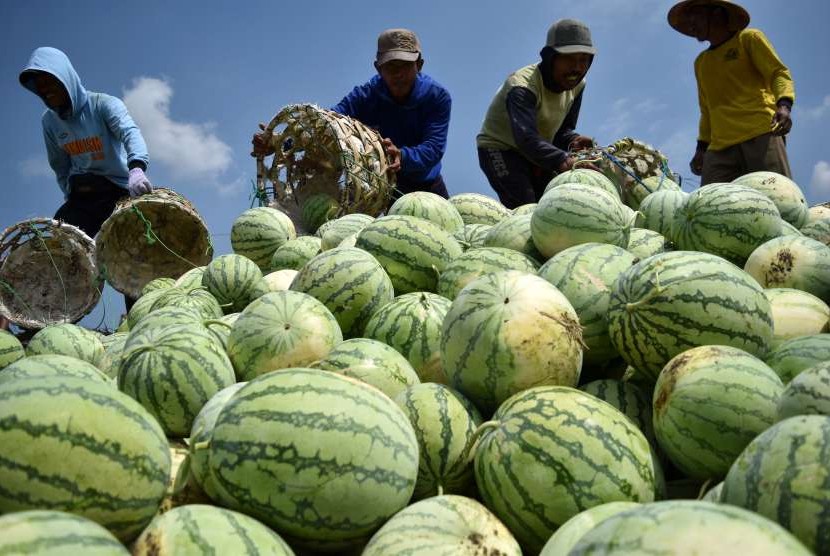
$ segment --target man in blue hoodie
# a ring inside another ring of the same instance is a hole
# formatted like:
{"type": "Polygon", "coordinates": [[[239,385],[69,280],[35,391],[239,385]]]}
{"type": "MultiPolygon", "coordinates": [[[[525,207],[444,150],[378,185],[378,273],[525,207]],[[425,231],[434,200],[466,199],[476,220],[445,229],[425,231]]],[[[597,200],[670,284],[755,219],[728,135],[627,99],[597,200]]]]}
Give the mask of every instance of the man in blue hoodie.
{"type": "MultiPolygon", "coordinates": [[[[356,87],[331,110],[354,118],[378,130],[383,139],[391,170],[397,173],[396,196],[415,191],[428,191],[446,198],[448,193],[441,174],[441,160],[445,152],[451,107],[451,98],[449,92],[429,76],[420,72],[424,63],[420,43],[415,33],[407,29],[388,29],[379,34],[374,65],[378,73],[365,83],[356,87]]],[[[269,154],[260,133],[253,138],[254,154],[269,154]]]]}
{"type": "Polygon", "coordinates": [[[146,145],[141,133],[121,100],[109,95],[86,90],[66,54],[56,48],[40,47],[33,52],[28,64],[19,76],[19,83],[42,99],[47,108],[42,117],[42,127],[49,161],[65,199],[54,218],[79,227],[91,237],[95,236],[106,219],[113,212],[116,202],[126,195],[137,196],[152,191],[152,186],[144,173],[149,160],[146,145]]]}

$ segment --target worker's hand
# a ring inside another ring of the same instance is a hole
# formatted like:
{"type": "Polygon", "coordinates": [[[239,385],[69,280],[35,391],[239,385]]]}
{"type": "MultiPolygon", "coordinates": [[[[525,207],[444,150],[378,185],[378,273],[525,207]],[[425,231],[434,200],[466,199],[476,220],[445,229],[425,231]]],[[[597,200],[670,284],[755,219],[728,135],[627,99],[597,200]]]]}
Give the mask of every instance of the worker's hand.
{"type": "Polygon", "coordinates": [[[703,168],[703,164],[705,152],[704,150],[697,150],[693,158],[690,163],[690,169],[692,173],[697,176],[701,176],[703,168]]]}
{"type": "Polygon", "coordinates": [[[593,148],[595,144],[594,140],[590,137],[579,135],[571,141],[569,145],[569,151],[576,151],[588,149],[593,148]]]}
{"type": "Polygon", "coordinates": [[[382,142],[388,161],[387,171],[397,173],[401,167],[401,152],[390,139],[384,138],[382,142]]]}
{"type": "Polygon", "coordinates": [[[252,140],[253,150],[252,148],[251,156],[255,157],[262,156],[267,156],[273,154],[274,150],[268,138],[267,139],[264,132],[265,128],[265,123],[260,123],[259,128],[261,131],[254,134],[252,140]]]}
{"type": "Polygon", "coordinates": [[[575,168],[580,169],[588,169],[600,172],[601,170],[591,162],[582,161],[575,157],[569,157],[557,168],[557,173],[562,173],[571,170],[575,168]]]}
{"type": "Polygon", "coordinates": [[[131,197],[137,197],[152,192],[153,188],[146,176],[141,168],[136,167],[129,170],[128,185],[128,189],[131,197]]]}
{"type": "Polygon", "coordinates": [[[791,111],[788,105],[782,104],[777,106],[777,108],[771,122],[771,132],[773,135],[780,136],[786,135],[792,129],[791,111]]]}

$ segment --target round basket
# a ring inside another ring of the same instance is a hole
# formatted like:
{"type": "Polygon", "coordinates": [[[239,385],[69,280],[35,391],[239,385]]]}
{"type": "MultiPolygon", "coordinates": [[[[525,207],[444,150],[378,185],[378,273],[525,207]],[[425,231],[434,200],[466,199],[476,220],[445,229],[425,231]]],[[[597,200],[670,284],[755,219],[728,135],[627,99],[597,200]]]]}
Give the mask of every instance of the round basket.
{"type": "Polygon", "coordinates": [[[182,196],[168,189],[159,188],[148,194],[120,201],[112,214],[104,223],[97,236],[95,253],[97,264],[103,275],[113,288],[132,298],[139,298],[142,288],[152,279],[162,277],[177,278],[192,268],[205,265],[212,259],[213,249],[206,225],[194,207],[182,196]]]}
{"type": "Polygon", "coordinates": [[[388,172],[388,164],[381,138],[377,132],[354,119],[310,104],[288,105],[278,113],[263,131],[275,153],[270,167],[266,165],[265,156],[257,156],[257,191],[262,202],[285,212],[291,218],[298,230],[306,230],[302,217],[303,202],[316,194],[327,194],[339,204],[335,217],[351,213],[362,213],[377,217],[387,208],[394,186],[394,175],[388,172]]]}
{"type": "Polygon", "coordinates": [[[39,329],[52,324],[75,322],[91,311],[99,300],[103,283],[96,266],[94,256],[95,242],[77,227],[51,219],[39,218],[21,222],[6,229],[0,241],[0,313],[16,325],[31,329],[39,329]]]}

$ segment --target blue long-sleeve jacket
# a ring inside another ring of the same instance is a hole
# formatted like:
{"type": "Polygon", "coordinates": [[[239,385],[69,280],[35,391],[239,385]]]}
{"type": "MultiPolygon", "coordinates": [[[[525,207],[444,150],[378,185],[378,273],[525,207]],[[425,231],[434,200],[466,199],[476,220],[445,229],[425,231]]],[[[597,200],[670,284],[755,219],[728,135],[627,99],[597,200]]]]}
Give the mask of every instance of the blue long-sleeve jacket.
{"type": "Polygon", "coordinates": [[[73,175],[90,173],[102,176],[117,185],[126,189],[128,184],[128,162],[141,161],[146,168],[149,161],[146,144],[140,131],[120,99],[106,94],[87,91],[67,56],[60,50],[49,47],[36,48],[19,78],[22,85],[37,95],[32,71],[39,71],[51,74],[61,82],[68,93],[71,103],[69,109],[60,114],[48,107],[42,117],[42,124],[49,162],[56,175],[58,183],[66,198],[70,195],[70,179],[73,175]]]}
{"type": "Polygon", "coordinates": [[[333,108],[335,112],[355,118],[370,127],[376,128],[384,138],[389,138],[401,151],[401,168],[399,178],[414,183],[426,183],[434,181],[441,173],[441,160],[445,152],[451,107],[451,98],[448,91],[426,74],[419,73],[409,98],[403,105],[394,101],[380,76],[376,75],[364,84],[356,87],[333,108]]]}

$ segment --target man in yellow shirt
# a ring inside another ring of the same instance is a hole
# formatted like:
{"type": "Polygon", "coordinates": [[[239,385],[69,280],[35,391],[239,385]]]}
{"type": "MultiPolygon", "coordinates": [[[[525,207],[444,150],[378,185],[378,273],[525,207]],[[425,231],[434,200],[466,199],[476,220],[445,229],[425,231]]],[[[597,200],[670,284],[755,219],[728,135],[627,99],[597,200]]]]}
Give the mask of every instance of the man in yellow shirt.
{"type": "Polygon", "coordinates": [[[683,0],[672,7],[668,15],[669,24],[676,30],[701,42],[708,41],[711,45],[697,57],[694,64],[701,113],[697,149],[690,165],[692,173],[701,176],[701,185],[717,182],[729,182],[746,173],[765,170],[791,176],[784,137],[792,128],[790,113],[795,97],[792,76],[764,34],[756,29],[747,29],[751,17],[743,7],[726,0],[683,0]]]}

